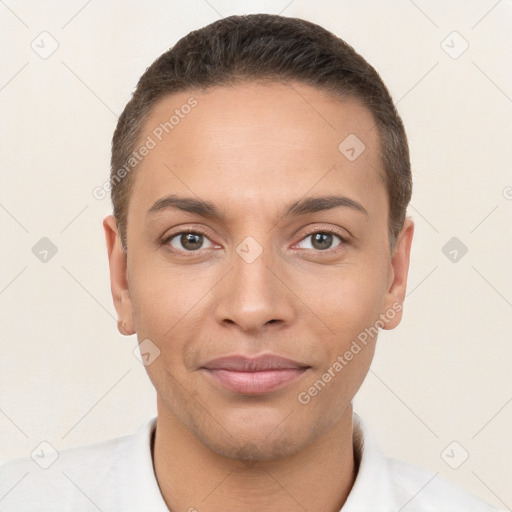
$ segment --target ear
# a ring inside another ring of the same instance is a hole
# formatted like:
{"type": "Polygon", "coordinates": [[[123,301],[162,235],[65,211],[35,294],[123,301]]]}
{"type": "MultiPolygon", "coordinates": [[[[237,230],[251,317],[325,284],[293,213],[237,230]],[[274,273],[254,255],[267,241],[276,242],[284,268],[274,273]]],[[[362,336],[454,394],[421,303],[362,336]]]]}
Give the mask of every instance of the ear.
{"type": "Polygon", "coordinates": [[[383,329],[392,329],[399,325],[402,318],[403,303],[405,299],[411,247],[414,230],[414,224],[411,218],[406,218],[402,229],[397,238],[392,254],[390,263],[388,287],[384,301],[384,314],[388,320],[383,325],[383,329]],[[394,311],[393,317],[388,313],[394,311]]]}
{"type": "Polygon", "coordinates": [[[130,335],[135,334],[132,310],[132,305],[128,286],[127,275],[127,254],[123,252],[120,238],[115,217],[111,215],[105,218],[103,223],[106,239],[110,271],[111,290],[114,304],[118,317],[118,329],[121,334],[126,335],[130,335]]]}

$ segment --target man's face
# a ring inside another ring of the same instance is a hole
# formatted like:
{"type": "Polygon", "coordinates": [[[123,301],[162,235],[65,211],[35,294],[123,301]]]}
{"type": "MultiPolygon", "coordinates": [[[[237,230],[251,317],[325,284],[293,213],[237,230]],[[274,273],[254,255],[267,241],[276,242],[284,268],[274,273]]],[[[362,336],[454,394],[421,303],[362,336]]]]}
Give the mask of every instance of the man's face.
{"type": "Polygon", "coordinates": [[[215,452],[233,458],[265,459],[297,453],[334,427],[346,413],[368,370],[374,351],[376,338],[369,337],[354,350],[353,341],[386,314],[385,328],[394,328],[401,318],[394,305],[403,301],[413,226],[409,222],[391,257],[388,236],[388,202],[379,155],[378,134],[371,114],[355,100],[338,100],[314,88],[298,83],[291,85],[247,83],[203,93],[179,93],[160,100],[146,120],[139,141],[141,145],[149,136],[157,143],[138,165],[129,203],[127,227],[127,259],[121,254],[118,243],[112,245],[113,291],[124,332],[136,332],[140,343],[149,338],[161,353],[146,369],[157,391],[159,416],[170,418],[215,452]],[[292,360],[291,369],[275,368],[259,374],[213,360],[230,356],[250,358],[268,354],[292,360]],[[171,195],[212,204],[224,218],[205,216],[165,204],[150,211],[157,202],[171,195]],[[291,204],[322,196],[344,196],[339,207],[284,213],[291,204]],[[176,111],[190,111],[159,141],[154,131],[176,111]],[[315,391],[308,391],[328,371],[332,377],[315,391]],[[192,95],[198,103],[193,109],[182,109],[192,95]],[[361,146],[354,146],[354,135],[366,146],[360,155],[361,146]],[[334,364],[340,357],[345,361],[341,370],[334,364]],[[352,349],[353,357],[349,360],[343,355],[352,349]]]}

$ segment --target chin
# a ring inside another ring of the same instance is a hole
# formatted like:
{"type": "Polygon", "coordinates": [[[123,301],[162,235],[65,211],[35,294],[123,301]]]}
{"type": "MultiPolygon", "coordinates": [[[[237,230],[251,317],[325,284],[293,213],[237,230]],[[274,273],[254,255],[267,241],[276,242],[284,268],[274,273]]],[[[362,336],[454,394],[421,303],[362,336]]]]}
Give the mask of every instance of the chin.
{"type": "Polygon", "coordinates": [[[227,439],[212,438],[208,437],[201,441],[213,452],[223,457],[248,464],[275,460],[291,456],[298,452],[302,447],[302,443],[298,440],[284,436],[270,439],[264,435],[254,435],[252,439],[248,437],[242,439],[231,436],[227,439]]]}
{"type": "Polygon", "coordinates": [[[231,421],[222,422],[222,426],[214,422],[195,424],[191,426],[195,436],[200,442],[213,452],[223,457],[233,460],[237,460],[246,463],[269,461],[293,456],[314,441],[318,433],[314,427],[309,430],[303,426],[302,430],[296,422],[281,419],[277,422],[270,416],[264,424],[258,423],[256,417],[252,423],[231,421]],[[230,428],[222,428],[227,424],[230,428]]]}

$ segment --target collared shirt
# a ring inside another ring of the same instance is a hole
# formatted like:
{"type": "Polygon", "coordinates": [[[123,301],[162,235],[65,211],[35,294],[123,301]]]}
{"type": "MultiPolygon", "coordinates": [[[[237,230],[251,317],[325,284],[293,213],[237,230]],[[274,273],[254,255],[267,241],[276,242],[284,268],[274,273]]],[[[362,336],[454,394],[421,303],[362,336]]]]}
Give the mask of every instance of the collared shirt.
{"type": "MultiPolygon", "coordinates": [[[[0,465],[0,512],[99,512],[169,512],[161,494],[153,467],[151,444],[157,421],[155,417],[146,422],[137,433],[97,443],[63,450],[57,455],[50,446],[44,444],[29,457],[14,459],[0,465]]],[[[354,449],[359,465],[355,482],[347,499],[340,512],[500,512],[496,509],[461,488],[454,485],[435,474],[408,463],[384,456],[371,432],[359,416],[353,413],[354,449]]]]}

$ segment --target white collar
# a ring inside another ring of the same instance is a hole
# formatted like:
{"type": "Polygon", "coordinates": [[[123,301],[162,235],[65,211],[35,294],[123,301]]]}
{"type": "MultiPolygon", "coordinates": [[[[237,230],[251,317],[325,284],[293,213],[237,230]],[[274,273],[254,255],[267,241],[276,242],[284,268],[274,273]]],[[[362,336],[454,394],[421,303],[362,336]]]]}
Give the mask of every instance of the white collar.
{"type": "Polygon", "coordinates": [[[157,417],[153,417],[144,424],[137,433],[133,435],[129,441],[123,445],[124,453],[120,454],[119,465],[118,463],[117,493],[119,497],[119,510],[130,512],[139,512],[143,510],[154,512],[169,512],[161,493],[154,471],[151,450],[151,439],[156,426],[157,417]]]}
{"type": "Polygon", "coordinates": [[[353,412],[353,433],[354,451],[359,461],[359,466],[355,481],[341,512],[389,512],[398,510],[388,463],[372,433],[359,415],[353,412]]]}
{"type": "MultiPolygon", "coordinates": [[[[387,462],[371,432],[360,417],[354,411],[353,416],[354,450],[359,462],[359,467],[355,482],[341,512],[390,512],[398,509],[394,496],[390,473],[387,462]]],[[[120,509],[127,512],[145,510],[153,512],[169,512],[161,494],[154,471],[151,453],[151,439],[156,426],[157,416],[147,421],[140,429],[122,448],[125,452],[121,454],[117,480],[120,509]]]]}

